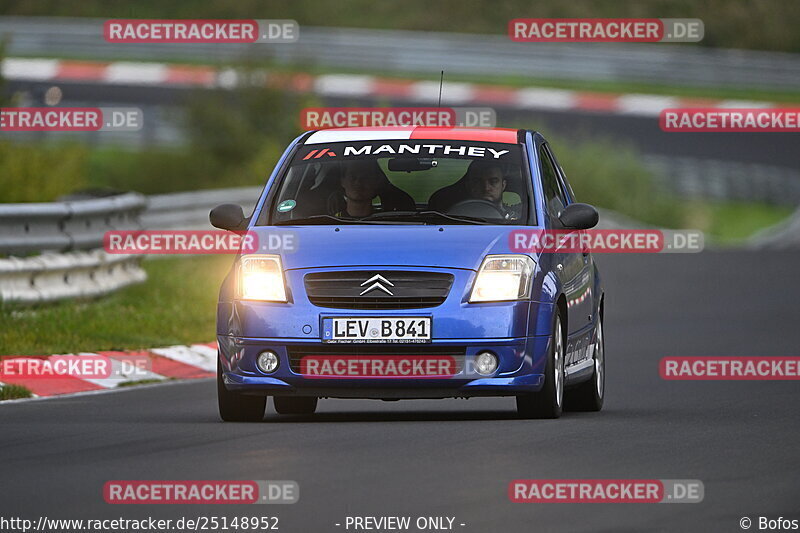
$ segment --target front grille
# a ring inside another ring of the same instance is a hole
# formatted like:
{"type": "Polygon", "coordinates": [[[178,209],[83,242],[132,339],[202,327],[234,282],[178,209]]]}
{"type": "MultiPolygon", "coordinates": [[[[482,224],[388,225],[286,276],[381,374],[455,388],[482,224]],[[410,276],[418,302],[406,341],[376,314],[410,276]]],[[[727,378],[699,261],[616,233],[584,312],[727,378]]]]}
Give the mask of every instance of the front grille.
{"type": "Polygon", "coordinates": [[[296,373],[300,373],[301,361],[304,356],[336,355],[344,357],[353,356],[451,356],[455,360],[457,372],[462,372],[466,351],[465,346],[444,346],[397,344],[365,344],[349,343],[347,344],[325,344],[288,346],[287,348],[291,370],[296,373]]]}
{"type": "Polygon", "coordinates": [[[305,288],[309,299],[314,305],[328,308],[373,310],[408,309],[434,307],[443,303],[449,294],[454,278],[453,274],[418,271],[343,271],[339,272],[323,272],[307,274],[304,279],[305,288]]]}

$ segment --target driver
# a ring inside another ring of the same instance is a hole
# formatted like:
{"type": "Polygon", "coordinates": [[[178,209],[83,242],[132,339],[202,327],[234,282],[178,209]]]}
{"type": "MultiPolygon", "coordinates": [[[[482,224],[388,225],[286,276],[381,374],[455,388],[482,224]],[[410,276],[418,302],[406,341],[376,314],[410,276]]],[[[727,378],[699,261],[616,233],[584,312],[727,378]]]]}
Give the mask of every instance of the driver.
{"type": "Polygon", "coordinates": [[[382,183],[382,177],[376,161],[372,160],[352,161],[345,166],[341,180],[341,185],[344,192],[344,205],[335,212],[335,216],[346,217],[365,217],[374,213],[373,199],[377,197],[382,183]]]}
{"type": "Polygon", "coordinates": [[[502,198],[507,185],[502,166],[496,163],[489,161],[476,160],[470,164],[467,173],[465,185],[469,198],[491,202],[502,214],[505,220],[515,220],[521,217],[516,208],[503,203],[502,198]]]}

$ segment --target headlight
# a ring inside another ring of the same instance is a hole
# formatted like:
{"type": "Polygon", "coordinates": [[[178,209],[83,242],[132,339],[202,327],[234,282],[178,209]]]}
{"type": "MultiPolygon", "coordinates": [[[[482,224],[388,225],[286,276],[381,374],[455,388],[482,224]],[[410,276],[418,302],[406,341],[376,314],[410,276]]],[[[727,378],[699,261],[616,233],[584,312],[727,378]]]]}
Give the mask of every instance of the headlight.
{"type": "Polygon", "coordinates": [[[534,269],[534,261],[526,255],[489,255],[484,259],[477,276],[469,299],[470,303],[520,300],[529,297],[534,269]]]}
{"type": "Polygon", "coordinates": [[[239,269],[239,293],[241,299],[277,302],[288,302],[287,298],[280,256],[274,255],[246,255],[241,257],[239,269]]]}

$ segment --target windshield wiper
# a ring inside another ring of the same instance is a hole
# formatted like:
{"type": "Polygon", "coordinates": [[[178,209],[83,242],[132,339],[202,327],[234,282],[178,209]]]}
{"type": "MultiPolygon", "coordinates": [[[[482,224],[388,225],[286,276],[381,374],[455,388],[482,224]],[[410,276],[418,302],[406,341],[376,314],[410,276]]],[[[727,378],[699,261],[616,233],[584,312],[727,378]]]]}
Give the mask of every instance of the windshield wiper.
{"type": "Polygon", "coordinates": [[[374,220],[367,220],[371,217],[365,217],[364,219],[350,218],[343,218],[331,215],[322,214],[299,218],[286,220],[276,221],[273,224],[277,226],[282,225],[322,225],[331,223],[338,224],[391,224],[391,222],[374,220]]]}
{"type": "Polygon", "coordinates": [[[376,213],[361,220],[387,220],[391,219],[408,220],[417,220],[424,219],[429,220],[432,218],[444,219],[457,222],[481,225],[492,225],[486,218],[457,215],[451,215],[437,211],[429,210],[427,211],[391,211],[376,213]]]}

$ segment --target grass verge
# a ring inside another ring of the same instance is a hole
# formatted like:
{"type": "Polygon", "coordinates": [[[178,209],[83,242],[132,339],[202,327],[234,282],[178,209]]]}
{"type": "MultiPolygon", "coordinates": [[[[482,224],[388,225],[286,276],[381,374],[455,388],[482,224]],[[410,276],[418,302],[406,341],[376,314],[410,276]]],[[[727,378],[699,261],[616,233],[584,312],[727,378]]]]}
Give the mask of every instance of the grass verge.
{"type": "Polygon", "coordinates": [[[32,397],[31,391],[24,387],[19,385],[0,385],[0,401],[15,399],[26,398],[32,397]]]}
{"type": "Polygon", "coordinates": [[[700,229],[717,244],[726,245],[732,245],[742,242],[759,231],[777,224],[786,219],[794,212],[794,208],[787,206],[729,202],[731,203],[712,203],[696,205],[687,210],[689,214],[686,223],[686,227],[700,229]]]}
{"type": "Polygon", "coordinates": [[[0,308],[0,319],[4,325],[0,333],[0,353],[18,355],[41,355],[84,351],[141,349],[178,344],[215,341],[215,311],[219,287],[232,262],[232,256],[194,256],[189,258],[171,258],[145,261],[143,265],[149,276],[148,282],[127,288],[103,298],[91,301],[68,301],[45,307],[21,308],[0,308]]]}

